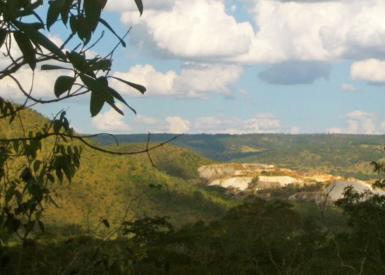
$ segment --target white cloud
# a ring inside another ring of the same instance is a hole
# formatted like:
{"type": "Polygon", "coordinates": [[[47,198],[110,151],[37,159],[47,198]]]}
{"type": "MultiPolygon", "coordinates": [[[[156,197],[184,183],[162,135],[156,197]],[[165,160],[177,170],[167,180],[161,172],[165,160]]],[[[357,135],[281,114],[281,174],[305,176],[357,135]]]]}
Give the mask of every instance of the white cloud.
{"type": "Polygon", "coordinates": [[[190,122],[177,116],[171,116],[173,117],[168,117],[167,116],[166,121],[168,125],[168,131],[169,133],[178,134],[185,133],[189,131],[190,127],[190,122]]]}
{"type": "Polygon", "coordinates": [[[358,91],[356,87],[354,85],[347,83],[343,83],[341,86],[341,90],[345,92],[356,92],[358,91]]]}
{"type": "Polygon", "coordinates": [[[170,116],[163,119],[144,116],[137,116],[131,119],[127,118],[127,122],[115,110],[111,109],[110,110],[100,114],[94,118],[92,122],[94,129],[100,132],[125,133],[171,133],[175,134],[186,133],[207,133],[211,134],[218,133],[236,134],[259,133],[273,133],[278,132],[281,128],[280,120],[271,114],[256,114],[252,117],[244,120],[234,117],[199,117],[191,121],[179,116],[170,116]]]}
{"type": "Polygon", "coordinates": [[[249,63],[262,62],[275,63],[290,60],[315,61],[333,61],[343,58],[355,58],[374,54],[385,55],[385,26],[383,22],[383,15],[385,11],[384,0],[375,0],[361,1],[357,0],[347,1],[315,1],[309,2],[254,0],[255,24],[259,26],[249,52],[236,59],[243,62],[249,63]]]}
{"type": "Polygon", "coordinates": [[[385,84],[385,61],[374,59],[366,59],[368,60],[364,60],[353,63],[351,67],[351,77],[353,80],[364,81],[369,83],[378,84],[385,84]]]}
{"type": "MultiPolygon", "coordinates": [[[[159,72],[151,65],[137,65],[133,67],[127,72],[116,72],[114,75],[121,78],[142,84],[147,87],[147,96],[164,96],[187,97],[205,97],[210,93],[226,94],[230,90],[231,86],[238,81],[243,71],[240,66],[230,65],[203,65],[191,64],[183,67],[179,74],[173,71],[159,72]]],[[[134,95],[138,94],[137,92],[118,81],[114,81],[114,86],[120,91],[128,95],[134,95]]]]}
{"type": "MultiPolygon", "coordinates": [[[[134,2],[135,1],[125,1],[113,0],[111,1],[107,1],[106,9],[110,11],[115,11],[119,12],[126,11],[132,11],[137,12],[137,8],[134,2]]],[[[175,2],[175,0],[146,0],[144,1],[143,1],[145,12],[149,10],[158,10],[171,9],[175,2]]]]}
{"type": "MultiPolygon", "coordinates": [[[[47,71],[42,71],[38,69],[43,63],[39,63],[33,74],[33,72],[28,65],[23,66],[16,72],[13,75],[20,83],[25,91],[29,93],[32,83],[33,85],[31,96],[39,99],[43,98],[45,99],[54,97],[54,84],[57,78],[61,75],[69,75],[68,71],[61,70],[47,71]]],[[[26,99],[14,80],[9,77],[6,77],[0,81],[0,96],[9,99],[17,101],[26,99]]],[[[0,71],[12,63],[9,57],[5,56],[5,47],[2,47],[0,54],[0,71]]],[[[15,60],[22,55],[14,39],[12,39],[11,55],[15,60]]],[[[61,45],[63,42],[58,36],[53,36],[49,39],[57,45],[61,45]]],[[[60,62],[51,61],[50,65],[63,65],[58,63],[60,62]]],[[[47,50],[43,49],[44,53],[47,53],[47,50]]]]}
{"type": "Polygon", "coordinates": [[[332,133],[358,134],[378,134],[383,133],[385,129],[383,127],[384,123],[379,123],[377,117],[373,114],[357,110],[346,114],[345,118],[347,126],[344,128],[339,128],[335,127],[327,129],[327,132],[332,133]]]}
{"type": "Polygon", "coordinates": [[[242,1],[251,3],[250,14],[251,18],[247,21],[238,22],[232,12],[237,7],[233,4],[222,0],[170,0],[160,1],[152,0],[145,2],[145,12],[140,19],[133,3],[129,5],[127,1],[109,1],[108,7],[112,10],[119,11],[126,11],[122,14],[121,21],[128,25],[135,25],[131,37],[139,44],[151,47],[167,54],[189,59],[204,59],[229,60],[246,63],[277,63],[294,60],[299,61],[321,61],[333,62],[339,59],[354,59],[385,55],[385,25],[382,18],[385,13],[384,0],[295,1],[249,0],[242,1]],[[228,8],[230,14],[226,13],[226,8],[228,8]]]}
{"type": "MultiPolygon", "coordinates": [[[[110,110],[102,113],[100,113],[95,117],[92,118],[92,124],[94,128],[98,131],[102,132],[115,133],[126,133],[130,131],[131,129],[126,123],[123,116],[116,112],[114,109],[110,108],[110,110]]],[[[118,108],[123,108],[122,104],[118,104],[118,108]]]]}
{"type": "Polygon", "coordinates": [[[197,133],[222,133],[235,134],[258,133],[269,133],[278,132],[281,126],[280,124],[280,120],[271,114],[257,114],[251,118],[246,120],[242,120],[238,118],[230,118],[210,117],[206,117],[198,118],[194,123],[193,131],[197,133]]]}
{"type": "MultiPolygon", "coordinates": [[[[56,78],[61,75],[67,75],[69,72],[59,71],[40,71],[36,70],[35,75],[33,89],[31,95],[37,99],[46,98],[44,99],[56,97],[54,95],[54,89],[53,89],[56,78]]],[[[25,97],[16,84],[10,77],[6,77],[0,81],[0,96],[8,99],[17,100],[25,99],[25,97]]],[[[25,90],[29,92],[32,82],[32,78],[33,74],[29,67],[24,66],[15,73],[14,75],[19,81],[25,90]]]]}
{"type": "Polygon", "coordinates": [[[136,25],[131,34],[131,39],[135,40],[138,44],[155,48],[166,54],[189,59],[196,59],[205,60],[215,58],[232,57],[247,52],[250,46],[254,33],[251,24],[247,22],[238,23],[233,16],[227,14],[224,1],[216,0],[193,0],[189,1],[181,0],[176,0],[171,9],[149,9],[139,18],[136,11],[128,11],[123,13],[121,19],[123,23],[129,26],[136,25]]]}

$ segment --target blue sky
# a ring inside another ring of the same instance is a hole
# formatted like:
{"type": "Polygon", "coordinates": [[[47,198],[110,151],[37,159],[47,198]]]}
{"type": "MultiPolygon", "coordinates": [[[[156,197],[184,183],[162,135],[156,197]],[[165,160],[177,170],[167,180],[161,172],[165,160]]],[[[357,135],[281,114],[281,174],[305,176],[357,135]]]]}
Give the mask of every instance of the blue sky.
{"type": "MultiPolygon", "coordinates": [[[[127,48],[119,49],[114,59],[114,74],[144,85],[148,88],[147,95],[141,96],[119,84],[115,86],[138,112],[136,116],[126,110],[124,118],[106,106],[100,115],[92,119],[89,113],[88,97],[48,106],[36,106],[37,110],[49,116],[56,113],[58,109],[65,108],[75,129],[82,132],[142,133],[152,132],[191,133],[308,133],[346,133],[385,134],[385,115],[383,108],[385,97],[385,0],[288,1],[269,0],[143,0],[146,12],[139,18],[133,1],[108,0],[105,16],[121,34],[132,25],[127,48]]],[[[41,75],[35,81],[41,85],[36,93],[43,97],[52,96],[52,75],[41,75]]],[[[113,37],[108,35],[95,51],[100,54],[109,50],[116,42],[113,37]]],[[[3,81],[0,94],[6,97],[15,97],[11,83],[3,81]]],[[[20,79],[28,78],[28,72],[20,72],[20,79]]],[[[55,30],[60,36],[62,29],[58,26],[55,30]]]]}

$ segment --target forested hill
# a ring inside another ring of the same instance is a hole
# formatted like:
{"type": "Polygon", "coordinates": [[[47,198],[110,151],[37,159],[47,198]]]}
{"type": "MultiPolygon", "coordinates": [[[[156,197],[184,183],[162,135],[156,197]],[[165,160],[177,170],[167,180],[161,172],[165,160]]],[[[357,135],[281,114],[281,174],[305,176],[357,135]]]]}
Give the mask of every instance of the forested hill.
{"type": "MultiPolygon", "coordinates": [[[[153,165],[146,154],[127,156],[118,156],[100,152],[91,149],[76,141],[72,141],[82,147],[80,167],[71,183],[55,184],[51,187],[55,196],[56,205],[52,204],[47,205],[45,216],[46,225],[62,228],[70,227],[79,229],[92,228],[98,225],[101,218],[108,218],[112,224],[121,222],[124,217],[130,219],[147,216],[167,216],[175,224],[179,225],[200,220],[209,220],[217,217],[232,205],[232,200],[224,194],[200,185],[200,179],[197,170],[199,166],[210,163],[211,161],[188,149],[178,147],[172,144],[168,144],[150,152],[153,165]]],[[[0,122],[0,136],[9,138],[22,137],[27,133],[22,129],[37,131],[50,121],[37,112],[28,109],[19,113],[23,123],[22,125],[17,116],[10,125],[5,119],[0,122]]],[[[125,152],[134,151],[145,148],[146,144],[123,144],[119,146],[109,146],[109,150],[125,152]]],[[[43,145],[42,158],[46,157],[45,153],[49,154],[51,140],[47,140],[43,145]]]]}
{"type": "MultiPolygon", "coordinates": [[[[343,176],[350,176],[363,179],[367,179],[375,176],[369,163],[374,160],[378,160],[384,157],[385,135],[353,135],[331,134],[308,134],[304,135],[270,134],[226,135],[221,134],[215,135],[184,135],[175,140],[173,144],[191,149],[213,160],[224,162],[258,162],[274,164],[298,170],[326,172],[343,176]]],[[[147,135],[116,135],[120,143],[133,143],[142,142],[147,139],[147,135]]],[[[156,134],[151,136],[153,142],[163,141],[173,136],[166,134],[156,134]]],[[[104,136],[98,138],[98,142],[105,145],[114,142],[111,138],[104,136]]]]}

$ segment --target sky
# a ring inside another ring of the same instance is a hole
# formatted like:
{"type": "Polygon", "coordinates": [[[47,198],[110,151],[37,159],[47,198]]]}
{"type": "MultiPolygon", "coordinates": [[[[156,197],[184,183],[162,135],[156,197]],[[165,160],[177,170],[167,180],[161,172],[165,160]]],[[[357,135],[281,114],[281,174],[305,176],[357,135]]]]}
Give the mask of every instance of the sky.
{"type": "MultiPolygon", "coordinates": [[[[114,57],[113,75],[147,86],[147,93],[143,96],[116,81],[113,85],[137,111],[137,116],[125,108],[125,116],[120,115],[106,105],[98,116],[91,118],[89,111],[89,95],[62,103],[34,107],[45,115],[51,116],[61,109],[65,109],[72,124],[77,131],[84,133],[108,132],[113,133],[227,133],[232,134],[255,133],[324,133],[385,134],[385,0],[143,0],[144,12],[140,17],[133,1],[108,0],[104,16],[121,35],[132,26],[125,48],[120,48],[114,57]]],[[[55,72],[36,72],[33,95],[44,98],[52,97],[55,72]]],[[[0,96],[16,100],[22,98],[11,80],[1,80],[0,85],[0,96]]],[[[101,54],[109,51],[117,41],[111,36],[107,36],[95,50],[95,54],[101,54]]],[[[31,78],[31,73],[27,67],[18,72],[18,77],[26,84],[31,78]]],[[[52,38],[60,41],[63,30],[59,27],[53,27],[52,38]]],[[[95,36],[102,32],[101,28],[96,31],[95,36]]]]}

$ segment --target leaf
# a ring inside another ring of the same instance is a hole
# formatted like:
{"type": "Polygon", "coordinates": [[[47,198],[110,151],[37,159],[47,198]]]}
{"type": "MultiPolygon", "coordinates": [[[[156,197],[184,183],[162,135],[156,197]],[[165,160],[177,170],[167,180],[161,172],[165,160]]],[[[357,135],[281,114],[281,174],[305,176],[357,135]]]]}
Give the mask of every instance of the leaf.
{"type": "Polygon", "coordinates": [[[106,99],[104,95],[98,91],[92,91],[91,94],[90,106],[90,110],[92,117],[96,116],[101,110],[106,100],[104,99],[106,99]]]}
{"type": "MultiPolygon", "coordinates": [[[[67,53],[68,58],[74,67],[76,69],[82,73],[81,75],[82,78],[82,75],[82,74],[86,74],[92,77],[96,77],[94,73],[87,62],[87,61],[84,56],[76,52],[69,52],[71,53],[67,53]]],[[[83,77],[82,79],[84,83],[83,77]]]]}
{"type": "Polygon", "coordinates": [[[66,76],[59,76],[56,80],[54,87],[55,96],[58,98],[64,93],[70,90],[72,87],[74,83],[75,79],[74,77],[66,76]]]}
{"type": "Polygon", "coordinates": [[[130,82],[120,78],[119,77],[111,76],[113,78],[124,83],[129,86],[130,86],[135,89],[142,93],[143,95],[146,91],[146,88],[144,86],[134,83],[130,82]]]}
{"type": "Polygon", "coordinates": [[[47,29],[50,30],[50,28],[56,21],[64,5],[65,1],[66,0],[52,0],[54,1],[50,1],[50,5],[48,9],[47,16],[47,29]]]}
{"type": "Polygon", "coordinates": [[[62,20],[64,25],[67,25],[70,12],[71,7],[73,2],[73,0],[65,0],[65,3],[60,12],[62,20]]]}
{"type": "Polygon", "coordinates": [[[32,44],[28,37],[19,31],[13,33],[15,40],[19,47],[23,55],[24,60],[28,63],[32,70],[36,69],[36,54],[32,44]]]}
{"type": "Polygon", "coordinates": [[[144,10],[143,4],[141,0],[135,0],[135,2],[140,13],[141,16],[143,13],[143,8],[144,10]]]}
{"type": "Polygon", "coordinates": [[[94,31],[96,28],[99,22],[99,20],[101,13],[102,8],[101,7],[96,0],[84,0],[84,9],[86,17],[86,21],[87,21],[89,28],[90,26],[91,31],[94,31]]]}
{"type": "Polygon", "coordinates": [[[68,68],[63,67],[55,65],[45,64],[44,63],[41,67],[41,70],[62,70],[60,69],[68,70],[68,68]]]}
{"type": "Polygon", "coordinates": [[[70,19],[70,26],[71,30],[74,34],[78,32],[78,20],[76,16],[71,16],[70,19]]]}
{"type": "Polygon", "coordinates": [[[110,87],[108,87],[109,92],[111,93],[113,97],[120,101],[127,106],[130,110],[136,114],[137,113],[135,109],[131,107],[117,91],[110,87]]]}
{"type": "Polygon", "coordinates": [[[7,31],[3,29],[0,29],[0,49],[4,43],[6,39],[7,33],[7,31]]]}
{"type": "Polygon", "coordinates": [[[34,28],[32,24],[23,23],[19,21],[14,21],[13,23],[28,36],[30,40],[39,45],[40,45],[45,48],[52,53],[61,58],[64,60],[67,59],[65,55],[58,46],[57,46],[49,39],[44,35],[34,28]]]}
{"type": "Polygon", "coordinates": [[[111,99],[113,100],[108,102],[111,107],[116,111],[123,116],[124,115],[123,111],[119,109],[120,108],[116,106],[113,99],[111,99]]]}
{"type": "Polygon", "coordinates": [[[98,70],[107,71],[111,69],[111,60],[109,59],[101,59],[91,64],[92,70],[98,70]]]}

